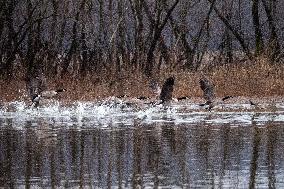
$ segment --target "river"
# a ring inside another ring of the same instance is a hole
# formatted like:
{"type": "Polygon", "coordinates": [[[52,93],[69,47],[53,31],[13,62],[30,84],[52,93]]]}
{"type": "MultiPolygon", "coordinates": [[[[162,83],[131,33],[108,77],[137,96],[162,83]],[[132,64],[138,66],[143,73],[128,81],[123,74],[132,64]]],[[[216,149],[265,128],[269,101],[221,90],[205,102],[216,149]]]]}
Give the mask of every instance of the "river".
{"type": "Polygon", "coordinates": [[[35,109],[29,108],[27,103],[18,101],[2,104],[0,111],[0,187],[7,188],[284,188],[284,103],[280,101],[274,103],[262,102],[255,107],[247,103],[228,103],[218,105],[210,112],[190,101],[175,103],[169,106],[135,105],[122,101],[116,102],[75,102],[66,104],[56,101],[52,101],[35,109]]]}

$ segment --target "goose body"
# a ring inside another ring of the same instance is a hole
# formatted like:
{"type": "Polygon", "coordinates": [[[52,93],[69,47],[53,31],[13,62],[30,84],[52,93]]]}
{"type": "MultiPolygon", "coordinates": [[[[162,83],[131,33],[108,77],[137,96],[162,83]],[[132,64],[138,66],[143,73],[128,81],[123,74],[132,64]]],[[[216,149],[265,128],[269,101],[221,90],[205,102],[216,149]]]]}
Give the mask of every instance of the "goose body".
{"type": "Polygon", "coordinates": [[[201,88],[203,92],[203,96],[206,101],[206,103],[205,104],[201,104],[201,106],[207,105],[209,106],[208,109],[210,110],[214,107],[213,103],[215,99],[214,86],[210,81],[205,78],[201,78],[203,79],[200,79],[199,84],[200,82],[200,88],[201,88]]]}
{"type": "Polygon", "coordinates": [[[41,100],[41,95],[35,94],[32,98],[32,102],[31,106],[37,108],[39,106],[40,98],[41,100]]]}

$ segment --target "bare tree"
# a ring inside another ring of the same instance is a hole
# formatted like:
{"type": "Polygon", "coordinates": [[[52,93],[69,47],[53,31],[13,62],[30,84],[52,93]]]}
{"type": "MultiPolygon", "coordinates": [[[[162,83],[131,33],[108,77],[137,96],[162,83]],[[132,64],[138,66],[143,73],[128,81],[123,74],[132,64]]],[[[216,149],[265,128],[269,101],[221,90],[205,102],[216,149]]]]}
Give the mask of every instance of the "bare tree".
{"type": "Polygon", "coordinates": [[[72,61],[72,57],[78,53],[78,48],[79,44],[78,37],[78,31],[80,15],[84,8],[86,1],[87,0],[81,0],[79,8],[76,13],[74,22],[72,28],[72,34],[71,41],[72,39],[71,45],[68,52],[67,57],[64,63],[63,68],[62,75],[66,74],[68,66],[69,66],[70,61],[72,61]]]}
{"type": "Polygon", "coordinates": [[[258,55],[263,51],[263,48],[264,44],[261,30],[260,26],[259,15],[259,0],[252,0],[252,12],[253,22],[255,33],[255,54],[258,55]]]}
{"type": "Polygon", "coordinates": [[[125,63],[124,64],[128,62],[126,56],[126,37],[125,20],[125,13],[123,9],[125,6],[125,0],[118,2],[118,7],[117,7],[119,22],[118,27],[117,50],[116,59],[117,71],[120,72],[121,70],[121,63],[125,63]]]}
{"type": "MultiPolygon", "coordinates": [[[[187,31],[182,29],[177,23],[177,22],[171,15],[170,20],[170,21],[174,35],[175,35],[176,40],[180,40],[182,46],[184,58],[186,61],[184,67],[186,69],[193,71],[197,71],[197,70],[200,65],[201,61],[197,62],[194,61],[194,58],[197,54],[200,43],[205,32],[206,27],[209,29],[209,22],[210,16],[212,12],[215,1],[211,4],[211,5],[205,17],[201,23],[202,23],[199,30],[193,38],[193,43],[191,46],[187,40],[187,31]]],[[[190,8],[194,8],[195,4],[194,4],[190,6],[192,7],[190,8]]],[[[208,31],[207,29],[207,34],[209,31],[209,30],[208,31]]]]}
{"type": "Polygon", "coordinates": [[[3,15],[7,15],[5,17],[5,21],[8,32],[7,42],[6,42],[4,53],[7,57],[7,60],[3,68],[4,73],[8,74],[5,76],[12,76],[12,63],[15,58],[15,42],[16,32],[14,29],[14,24],[13,15],[14,9],[15,9],[18,2],[17,0],[11,0],[9,1],[3,2],[2,4],[4,8],[3,11],[3,15]]]}
{"type": "Polygon", "coordinates": [[[69,10],[68,5],[68,1],[64,1],[63,3],[62,1],[62,10],[63,8],[61,15],[62,13],[62,25],[61,23],[60,28],[58,36],[58,42],[59,48],[58,48],[60,53],[61,53],[65,50],[64,47],[64,41],[63,43],[66,34],[64,33],[66,33],[65,29],[66,31],[67,19],[67,15],[69,10]]]}
{"type": "MultiPolygon", "coordinates": [[[[231,63],[233,61],[233,57],[232,40],[231,31],[225,26],[224,32],[222,37],[221,46],[220,44],[221,50],[221,56],[225,58],[225,62],[227,63],[231,63]]],[[[222,11],[224,15],[225,18],[229,21],[233,20],[232,19],[232,12],[233,2],[235,1],[225,1],[222,8],[223,9],[222,11]]]]}
{"type": "Polygon", "coordinates": [[[50,39],[51,45],[50,45],[53,50],[57,49],[56,48],[56,44],[57,40],[56,41],[57,35],[57,30],[58,20],[59,4],[59,0],[52,0],[53,13],[52,18],[51,31],[51,35],[50,39]]]}
{"type": "MultiPolygon", "coordinates": [[[[154,66],[153,60],[154,56],[154,52],[156,47],[156,45],[167,22],[171,14],[175,8],[179,1],[180,0],[176,0],[169,10],[168,10],[166,15],[164,19],[161,22],[160,19],[160,14],[158,11],[156,22],[154,28],[154,32],[147,55],[147,59],[145,71],[145,75],[149,77],[151,77],[153,73],[152,73],[154,66]]],[[[161,2],[160,3],[161,5],[161,2]]]]}
{"type": "Polygon", "coordinates": [[[270,33],[269,44],[268,49],[269,47],[270,53],[270,57],[272,61],[274,61],[276,57],[280,54],[280,45],[278,39],[278,37],[276,29],[275,23],[271,9],[268,5],[267,0],[262,0],[262,3],[264,7],[268,21],[270,33]]]}
{"type": "MultiPolygon", "coordinates": [[[[1,41],[3,39],[2,36],[4,28],[5,20],[5,8],[2,8],[6,6],[5,3],[5,1],[0,1],[0,7],[2,7],[0,10],[0,37],[1,41]]],[[[4,52],[3,51],[3,48],[1,48],[0,53],[4,52]]],[[[3,55],[1,54],[0,54],[1,57],[3,55]]]]}
{"type": "MultiPolygon", "coordinates": [[[[239,42],[244,52],[251,61],[253,58],[253,57],[249,49],[249,47],[245,40],[241,35],[238,30],[231,25],[233,24],[230,24],[229,20],[224,17],[221,13],[216,7],[217,6],[213,5],[213,9],[214,9],[217,15],[220,19],[225,25],[232,33],[234,36],[239,42]]],[[[214,0],[207,0],[212,4],[214,4],[214,0]]]]}
{"type": "MultiPolygon", "coordinates": [[[[144,1],[143,5],[148,21],[149,19],[150,25],[150,29],[148,34],[148,38],[147,40],[149,44],[147,45],[150,45],[151,40],[154,34],[154,30],[156,23],[161,21],[157,21],[161,19],[160,17],[162,9],[161,10],[162,6],[156,2],[156,6],[159,11],[157,11],[156,18],[156,20],[154,14],[150,12],[150,10],[147,4],[144,1]]],[[[161,35],[159,40],[157,43],[160,45],[158,46],[162,56],[166,63],[168,64],[170,60],[169,55],[168,48],[165,42],[163,35],[161,35]]],[[[158,70],[161,65],[162,60],[160,57],[159,65],[158,66],[158,70]]]]}
{"type": "MultiPolygon", "coordinates": [[[[75,64],[76,72],[72,72],[73,75],[80,74],[84,76],[88,73],[99,73],[103,70],[111,73],[115,69],[117,74],[135,70],[151,78],[156,71],[161,71],[164,61],[168,69],[183,69],[189,71],[198,71],[203,60],[204,55],[211,51],[218,52],[218,59],[233,63],[235,52],[241,49],[249,60],[254,61],[254,57],[264,53],[273,62],[279,61],[283,56],[283,43],[281,25],[283,21],[280,15],[280,9],[282,1],[272,0],[228,0],[222,1],[210,0],[206,1],[198,0],[189,1],[183,0],[159,0],[155,1],[143,0],[124,0],[120,1],[106,0],[92,0],[68,1],[52,0],[48,1],[36,0],[6,0],[0,2],[0,55],[1,61],[0,65],[1,75],[13,76],[15,61],[16,57],[20,57],[22,65],[29,74],[36,72],[43,67],[47,75],[51,76],[62,70],[61,75],[67,74],[68,68],[75,64]]],[[[221,61],[215,61],[217,66],[221,61]]]]}
{"type": "Polygon", "coordinates": [[[134,17],[135,24],[135,28],[134,41],[135,41],[134,52],[132,60],[132,67],[133,65],[135,69],[140,63],[141,65],[141,58],[144,46],[143,41],[143,35],[142,37],[144,25],[143,24],[143,13],[142,15],[143,8],[142,4],[143,0],[138,0],[132,1],[134,0],[129,0],[130,4],[134,17]]]}

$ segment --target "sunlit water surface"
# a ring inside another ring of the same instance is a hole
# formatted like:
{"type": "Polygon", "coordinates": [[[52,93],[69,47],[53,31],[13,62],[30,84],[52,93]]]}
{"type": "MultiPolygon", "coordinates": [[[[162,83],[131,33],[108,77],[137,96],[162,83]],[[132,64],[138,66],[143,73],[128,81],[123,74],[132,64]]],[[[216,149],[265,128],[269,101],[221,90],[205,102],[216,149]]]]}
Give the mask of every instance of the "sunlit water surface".
{"type": "Polygon", "coordinates": [[[3,104],[0,109],[0,187],[15,188],[47,188],[51,187],[88,188],[250,188],[284,188],[284,102],[263,103],[254,108],[248,104],[219,104],[210,112],[189,101],[175,103],[167,107],[147,105],[142,103],[133,104],[122,101],[116,102],[75,102],[71,104],[62,104],[57,101],[52,101],[35,109],[29,108],[25,102],[14,102],[3,104]]]}

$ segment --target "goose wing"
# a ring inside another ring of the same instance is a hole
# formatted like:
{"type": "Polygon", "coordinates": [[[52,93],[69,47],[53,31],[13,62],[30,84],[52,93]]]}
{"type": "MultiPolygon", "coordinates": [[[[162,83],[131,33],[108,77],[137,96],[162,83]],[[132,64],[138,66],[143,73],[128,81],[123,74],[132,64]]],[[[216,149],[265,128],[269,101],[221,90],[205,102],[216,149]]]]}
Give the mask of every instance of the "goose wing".
{"type": "Polygon", "coordinates": [[[174,79],[175,78],[171,77],[167,79],[163,85],[160,95],[160,100],[163,102],[168,101],[172,99],[172,96],[174,84],[174,79]]]}
{"type": "Polygon", "coordinates": [[[203,78],[204,79],[200,79],[200,86],[203,92],[203,97],[204,95],[205,100],[212,102],[214,100],[215,96],[214,89],[214,85],[210,83],[207,79],[203,78]]]}

